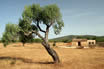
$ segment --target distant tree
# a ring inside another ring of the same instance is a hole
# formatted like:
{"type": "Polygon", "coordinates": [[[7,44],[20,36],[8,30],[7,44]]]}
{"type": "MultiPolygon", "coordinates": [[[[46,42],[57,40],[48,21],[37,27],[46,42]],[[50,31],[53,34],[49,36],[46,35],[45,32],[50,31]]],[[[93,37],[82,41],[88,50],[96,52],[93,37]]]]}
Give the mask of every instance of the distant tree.
{"type": "Polygon", "coordinates": [[[18,39],[18,32],[19,30],[18,25],[9,23],[7,24],[6,25],[5,31],[2,38],[2,42],[3,42],[5,48],[9,43],[16,42],[18,39]]]}
{"type": "Polygon", "coordinates": [[[37,43],[41,43],[42,41],[42,40],[38,38],[34,38],[36,39],[33,39],[33,42],[37,43]]]}
{"type": "Polygon", "coordinates": [[[41,6],[37,4],[34,4],[30,6],[26,6],[23,12],[22,17],[23,19],[21,20],[24,20],[28,22],[28,26],[30,29],[31,30],[24,29],[23,31],[26,36],[33,34],[35,34],[42,39],[42,44],[45,48],[49,54],[53,59],[55,63],[59,63],[60,61],[60,60],[55,50],[53,50],[50,46],[48,42],[48,36],[50,28],[53,27],[54,32],[56,35],[60,33],[62,29],[63,26],[64,28],[64,24],[61,16],[60,10],[56,4],[48,5],[43,7],[39,7],[41,6]],[[40,33],[41,31],[44,35],[43,37],[40,33]]]}
{"type": "Polygon", "coordinates": [[[96,37],[96,41],[99,42],[104,42],[104,36],[98,36],[100,37],[96,37]]]}
{"type": "Polygon", "coordinates": [[[56,41],[54,41],[53,44],[53,46],[56,46],[56,41]]]}

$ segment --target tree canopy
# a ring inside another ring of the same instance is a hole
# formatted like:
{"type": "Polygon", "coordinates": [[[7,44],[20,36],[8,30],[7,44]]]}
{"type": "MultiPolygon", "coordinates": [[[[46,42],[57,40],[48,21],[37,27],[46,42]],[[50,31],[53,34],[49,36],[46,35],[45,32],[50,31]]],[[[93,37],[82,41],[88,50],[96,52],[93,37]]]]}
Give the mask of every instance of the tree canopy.
{"type": "Polygon", "coordinates": [[[19,39],[21,43],[22,41],[23,45],[23,47],[25,43],[30,42],[33,40],[34,36],[33,34],[28,35],[28,36],[24,34],[24,32],[28,32],[32,30],[32,29],[36,29],[37,28],[33,27],[34,26],[29,24],[31,23],[26,20],[24,20],[20,19],[19,22],[19,30],[20,28],[19,33],[19,39]]]}
{"type": "Polygon", "coordinates": [[[19,29],[18,25],[10,23],[6,24],[6,26],[5,31],[2,38],[2,42],[4,43],[4,46],[8,45],[9,43],[14,42],[18,40],[18,33],[19,29]]]}
{"type": "Polygon", "coordinates": [[[40,26],[40,24],[42,24],[46,25],[47,28],[52,26],[54,30],[55,35],[56,34],[59,34],[60,33],[62,28],[64,25],[60,11],[60,10],[56,4],[49,5],[42,7],[38,4],[32,4],[34,5],[27,6],[26,5],[22,15],[23,19],[28,21],[30,24],[33,23],[34,23],[34,26],[40,31],[45,33],[46,32],[46,28],[44,31],[40,26]]]}

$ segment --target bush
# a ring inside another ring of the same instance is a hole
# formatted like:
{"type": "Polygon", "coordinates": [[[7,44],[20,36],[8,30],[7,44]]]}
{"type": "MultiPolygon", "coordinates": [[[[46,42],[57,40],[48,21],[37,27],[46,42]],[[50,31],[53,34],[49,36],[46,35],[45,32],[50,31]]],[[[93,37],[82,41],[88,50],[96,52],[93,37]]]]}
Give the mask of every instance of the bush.
{"type": "Polygon", "coordinates": [[[53,46],[56,46],[56,41],[54,41],[53,46]]]}

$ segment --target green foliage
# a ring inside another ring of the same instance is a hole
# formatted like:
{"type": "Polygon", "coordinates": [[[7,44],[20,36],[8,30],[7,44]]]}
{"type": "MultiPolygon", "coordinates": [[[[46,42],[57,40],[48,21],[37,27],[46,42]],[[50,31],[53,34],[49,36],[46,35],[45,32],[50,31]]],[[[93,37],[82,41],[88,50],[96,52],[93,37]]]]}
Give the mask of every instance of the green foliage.
{"type": "Polygon", "coordinates": [[[5,46],[12,42],[16,42],[18,39],[18,34],[17,34],[19,30],[19,29],[18,25],[14,24],[11,24],[10,23],[6,24],[6,26],[5,31],[2,38],[2,41],[5,47],[7,47],[5,46]]]}
{"type": "Polygon", "coordinates": [[[43,6],[43,11],[40,13],[42,14],[41,19],[42,20],[44,24],[49,25],[52,23],[53,23],[53,27],[54,31],[55,34],[59,34],[61,32],[62,28],[63,26],[64,28],[64,24],[62,19],[61,16],[60,10],[56,4],[51,4],[53,5],[48,5],[44,7],[43,6]]]}
{"type": "Polygon", "coordinates": [[[51,42],[62,42],[67,43],[73,41],[69,39],[70,40],[66,39],[63,39],[59,40],[55,39],[51,39],[51,40],[48,41],[51,42]]]}
{"type": "Polygon", "coordinates": [[[31,21],[30,23],[29,21],[20,19],[19,22],[19,29],[20,27],[19,34],[19,41],[23,43],[23,45],[28,42],[32,42],[32,41],[34,37],[32,34],[28,35],[28,36],[24,34],[24,32],[28,33],[29,31],[34,30],[39,31],[37,29],[34,25],[30,25],[31,21]]]}
{"type": "Polygon", "coordinates": [[[54,27],[54,32],[56,35],[60,33],[62,29],[63,26],[64,28],[64,24],[63,21],[58,21],[58,23],[56,24],[54,24],[53,29],[54,27]]]}
{"type": "Polygon", "coordinates": [[[39,24],[43,24],[47,26],[53,26],[54,32],[55,34],[59,34],[64,26],[63,19],[62,21],[60,10],[56,4],[49,5],[42,7],[38,4],[34,4],[30,6],[26,6],[24,10],[22,15],[23,19],[29,21],[31,26],[32,21],[34,24],[32,25],[39,29],[39,27],[37,26],[37,22],[39,24]]]}
{"type": "Polygon", "coordinates": [[[34,38],[32,42],[39,43],[43,42],[42,41],[41,39],[37,38],[35,38],[35,40],[34,38]]]}
{"type": "Polygon", "coordinates": [[[40,13],[42,9],[41,8],[39,4],[32,4],[34,5],[27,6],[26,5],[22,15],[23,19],[29,20],[32,21],[30,20],[37,21],[37,18],[39,20],[40,13]]]}
{"type": "Polygon", "coordinates": [[[20,31],[25,32],[31,31],[31,26],[27,20],[25,20],[19,19],[19,25],[20,31]]]}
{"type": "Polygon", "coordinates": [[[24,46],[25,43],[32,42],[33,38],[33,35],[29,35],[29,36],[24,35],[24,33],[23,32],[19,32],[19,41],[23,43],[24,46]]]}
{"type": "Polygon", "coordinates": [[[104,36],[99,36],[101,37],[96,37],[96,41],[99,42],[104,42],[104,36]]]}
{"type": "MultiPolygon", "coordinates": [[[[26,39],[26,43],[25,41],[24,44],[27,43],[41,43],[43,41],[41,39],[37,38],[33,38],[29,39],[29,37],[27,38],[23,39],[25,40],[26,39]],[[30,40],[27,40],[28,39],[30,40]]],[[[21,40],[20,42],[22,42],[21,40]]]]}

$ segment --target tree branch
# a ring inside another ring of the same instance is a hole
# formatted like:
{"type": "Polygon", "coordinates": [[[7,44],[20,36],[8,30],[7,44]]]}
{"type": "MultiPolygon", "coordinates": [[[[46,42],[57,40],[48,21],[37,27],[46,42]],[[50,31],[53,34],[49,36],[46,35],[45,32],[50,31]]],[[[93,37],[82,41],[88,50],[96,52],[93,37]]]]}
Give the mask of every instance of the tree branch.
{"type": "Polygon", "coordinates": [[[37,26],[41,32],[47,33],[45,32],[47,31],[42,30],[39,24],[39,22],[37,22],[37,26]]]}
{"type": "Polygon", "coordinates": [[[43,40],[45,41],[45,40],[38,32],[34,31],[31,32],[34,33],[43,40]]]}
{"type": "Polygon", "coordinates": [[[35,31],[33,31],[26,33],[24,32],[25,35],[28,36],[33,34],[34,33],[43,40],[45,41],[45,40],[39,33],[35,31]]]}
{"type": "Polygon", "coordinates": [[[51,24],[48,26],[51,27],[55,21],[52,21],[51,19],[51,24]]]}

